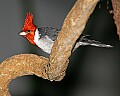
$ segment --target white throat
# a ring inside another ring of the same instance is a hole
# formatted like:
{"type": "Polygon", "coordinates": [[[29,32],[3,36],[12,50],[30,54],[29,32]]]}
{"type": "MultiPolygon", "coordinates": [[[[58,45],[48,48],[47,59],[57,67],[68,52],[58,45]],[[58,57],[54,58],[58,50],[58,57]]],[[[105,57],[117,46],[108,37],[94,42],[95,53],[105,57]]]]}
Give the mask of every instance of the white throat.
{"type": "Polygon", "coordinates": [[[45,52],[49,54],[50,54],[54,41],[52,41],[46,34],[45,36],[41,38],[40,36],[42,35],[40,34],[39,33],[38,29],[36,29],[34,39],[34,41],[39,48],[40,48],[45,52]]]}

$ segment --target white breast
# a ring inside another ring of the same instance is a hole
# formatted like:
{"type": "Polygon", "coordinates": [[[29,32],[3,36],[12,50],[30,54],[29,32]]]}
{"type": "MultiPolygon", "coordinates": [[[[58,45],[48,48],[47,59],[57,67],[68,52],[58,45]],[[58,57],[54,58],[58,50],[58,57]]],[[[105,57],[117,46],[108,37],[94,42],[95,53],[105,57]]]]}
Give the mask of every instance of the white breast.
{"type": "Polygon", "coordinates": [[[40,48],[45,52],[49,54],[50,54],[54,41],[53,41],[47,36],[42,37],[44,38],[40,38],[40,37],[38,29],[36,29],[35,34],[34,41],[39,48],[40,48]]]}

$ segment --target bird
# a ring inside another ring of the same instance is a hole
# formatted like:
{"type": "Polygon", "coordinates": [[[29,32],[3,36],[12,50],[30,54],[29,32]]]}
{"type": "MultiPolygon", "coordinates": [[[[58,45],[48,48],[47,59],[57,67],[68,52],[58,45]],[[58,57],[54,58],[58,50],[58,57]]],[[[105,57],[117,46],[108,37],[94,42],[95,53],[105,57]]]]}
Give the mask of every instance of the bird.
{"type": "MultiPolygon", "coordinates": [[[[22,31],[19,32],[19,36],[20,35],[24,37],[32,44],[39,47],[42,50],[46,53],[49,54],[51,53],[52,47],[54,43],[54,41],[57,39],[58,33],[62,30],[57,28],[51,27],[39,27],[39,28],[34,24],[33,19],[33,14],[30,12],[29,11],[26,15],[26,18],[24,24],[22,28],[22,31]]],[[[80,46],[85,46],[87,45],[99,47],[104,47],[108,48],[113,47],[113,46],[105,44],[95,40],[92,40],[85,37],[88,37],[88,35],[84,35],[80,37],[79,40],[77,40],[72,51],[73,52],[80,46]]]]}

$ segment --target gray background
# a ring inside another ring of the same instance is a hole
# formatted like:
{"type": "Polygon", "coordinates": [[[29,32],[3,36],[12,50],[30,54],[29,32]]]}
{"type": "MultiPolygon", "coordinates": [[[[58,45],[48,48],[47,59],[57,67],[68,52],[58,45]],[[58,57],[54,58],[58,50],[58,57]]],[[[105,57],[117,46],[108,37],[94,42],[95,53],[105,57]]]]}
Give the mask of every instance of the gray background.
{"type": "MultiPolygon", "coordinates": [[[[111,1],[109,5],[108,4],[109,9],[106,8],[107,4],[106,5],[107,0],[102,0],[97,6],[90,18],[83,33],[91,35],[90,39],[91,38],[108,44],[112,44],[115,48],[100,48],[88,46],[86,47],[80,47],[74,52],[70,58],[70,61],[65,78],[59,82],[52,82],[43,79],[36,76],[27,76],[19,77],[14,80],[12,80],[9,86],[9,89],[12,96],[120,96],[119,89],[120,91],[120,50],[120,44],[113,18],[113,14],[109,14],[109,10],[112,9],[111,5],[111,1]],[[101,8],[98,7],[101,6],[101,8]]],[[[0,62],[7,58],[16,54],[27,53],[32,53],[48,57],[49,56],[35,46],[31,45],[27,40],[17,34],[22,29],[24,22],[25,16],[27,12],[32,12],[34,15],[34,22],[38,27],[43,26],[50,26],[54,27],[61,28],[64,20],[67,14],[71,8],[74,4],[76,0],[1,0],[0,3],[0,58],[0,62]]]]}

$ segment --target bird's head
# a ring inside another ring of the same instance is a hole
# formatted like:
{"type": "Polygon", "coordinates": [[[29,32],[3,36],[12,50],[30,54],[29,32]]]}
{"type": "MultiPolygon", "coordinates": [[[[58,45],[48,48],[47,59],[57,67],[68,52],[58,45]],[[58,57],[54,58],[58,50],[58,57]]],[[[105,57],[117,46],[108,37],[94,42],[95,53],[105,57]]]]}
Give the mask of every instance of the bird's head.
{"type": "Polygon", "coordinates": [[[21,32],[19,32],[19,36],[20,35],[24,36],[28,41],[29,39],[29,42],[35,45],[36,45],[34,41],[35,31],[36,31],[36,27],[33,22],[33,14],[29,12],[29,13],[26,14],[26,17],[24,25],[21,32]]]}

